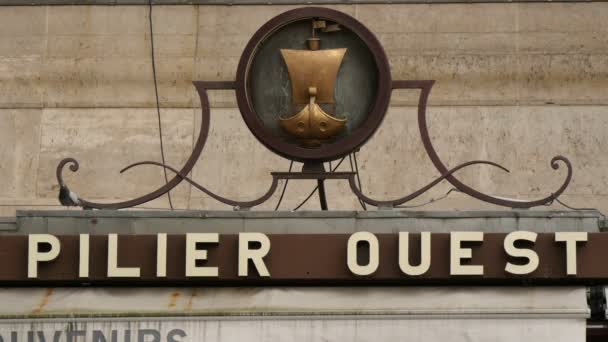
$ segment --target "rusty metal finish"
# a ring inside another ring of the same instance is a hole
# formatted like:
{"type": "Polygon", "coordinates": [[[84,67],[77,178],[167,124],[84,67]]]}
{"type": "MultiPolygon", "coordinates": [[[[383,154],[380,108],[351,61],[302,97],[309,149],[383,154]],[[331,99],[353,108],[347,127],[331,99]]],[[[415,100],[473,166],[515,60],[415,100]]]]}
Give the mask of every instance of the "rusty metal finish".
{"type": "Polygon", "coordinates": [[[549,204],[561,195],[570,183],[572,176],[572,166],[569,160],[562,156],[557,156],[551,159],[551,167],[555,170],[559,169],[559,162],[563,162],[567,168],[567,175],[563,183],[556,191],[545,197],[540,199],[530,201],[501,198],[483,193],[463,183],[452,174],[441,160],[433,146],[430,137],[426,117],[426,109],[429,94],[434,83],[432,80],[419,80],[415,81],[393,81],[392,89],[421,89],[418,107],[418,119],[419,129],[424,147],[429,157],[437,169],[445,178],[449,182],[460,191],[480,200],[497,205],[514,208],[529,208],[537,206],[549,204]]]}
{"type": "MultiPolygon", "coordinates": [[[[201,121],[200,132],[191,155],[181,169],[179,174],[188,174],[193,168],[200,156],[208,137],[210,120],[210,108],[207,90],[216,89],[235,89],[235,82],[193,82],[198,91],[200,97],[202,113],[201,121]]],[[[132,207],[151,201],[165,194],[176,186],[184,179],[177,175],[168,182],[154,191],[140,197],[126,201],[111,203],[98,203],[79,198],[79,202],[73,204],[84,208],[107,209],[116,209],[132,207]]],[[[57,180],[60,186],[60,197],[62,192],[71,192],[65,183],[62,176],[63,168],[69,164],[70,171],[75,172],[79,170],[79,162],[73,158],[65,158],[59,164],[56,170],[56,174],[57,180]]]]}

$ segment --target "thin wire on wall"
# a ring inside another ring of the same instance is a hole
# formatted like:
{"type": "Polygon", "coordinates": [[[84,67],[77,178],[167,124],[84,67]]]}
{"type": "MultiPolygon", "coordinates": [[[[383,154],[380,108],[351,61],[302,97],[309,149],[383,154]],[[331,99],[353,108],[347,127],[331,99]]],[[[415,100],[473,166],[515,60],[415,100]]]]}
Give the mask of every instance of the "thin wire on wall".
{"type": "MultiPolygon", "coordinates": [[[[284,195],[285,194],[289,179],[285,179],[285,182],[279,199],[274,210],[277,211],[283,199],[284,195]]],[[[290,161],[289,170],[288,172],[291,172],[292,170],[293,165],[293,161],[290,161]]]]}
{"type": "MultiPolygon", "coordinates": [[[[355,172],[358,185],[359,191],[363,191],[361,189],[361,184],[359,174],[358,165],[356,159],[356,155],[357,154],[353,153],[348,155],[351,171],[355,172]],[[353,164],[353,160],[354,158],[354,162],[353,164]]],[[[367,210],[366,204],[359,198],[358,197],[358,201],[363,209],[367,210]]]]}
{"type": "MultiPolygon", "coordinates": [[[[154,42],[153,25],[152,14],[153,10],[152,0],[148,0],[149,10],[149,30],[150,36],[151,56],[151,60],[153,75],[155,94],[159,134],[160,148],[162,163],[166,165],[165,158],[161,117],[159,100],[157,78],[155,63],[154,42]]],[[[171,196],[171,192],[168,190],[167,194],[169,205],[171,210],[174,209],[171,196]]],[[[166,185],[168,182],[167,169],[163,168],[165,183],[166,185]]]]}
{"type": "MultiPolygon", "coordinates": [[[[311,192],[298,206],[293,209],[293,211],[296,211],[306,203],[315,193],[318,189],[318,184],[311,192]]],[[[330,169],[330,172],[335,172],[345,159],[347,157],[343,157],[333,169],[330,169]]]]}

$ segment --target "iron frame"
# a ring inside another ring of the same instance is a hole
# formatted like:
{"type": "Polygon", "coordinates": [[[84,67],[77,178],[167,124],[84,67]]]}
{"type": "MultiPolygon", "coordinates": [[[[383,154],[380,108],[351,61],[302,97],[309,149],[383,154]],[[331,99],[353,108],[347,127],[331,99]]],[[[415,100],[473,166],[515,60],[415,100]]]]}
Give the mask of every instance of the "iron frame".
{"type": "MultiPolygon", "coordinates": [[[[347,180],[352,191],[362,202],[381,208],[389,208],[404,204],[420,196],[443,180],[447,180],[459,191],[482,201],[505,207],[518,208],[527,208],[549,204],[563,193],[572,179],[572,165],[568,159],[559,155],[551,159],[550,165],[556,171],[561,161],[567,167],[567,177],[557,190],[542,198],[529,201],[501,198],[484,193],[464,183],[455,176],[455,172],[471,165],[482,164],[493,166],[506,172],[510,171],[499,164],[484,160],[476,160],[463,163],[449,169],[439,156],[432,143],[429,132],[426,114],[429,94],[435,82],[431,80],[391,80],[389,64],[385,52],[376,37],[364,26],[355,19],[343,13],[331,9],[314,7],[306,7],[288,11],[270,20],[255,33],[245,48],[238,66],[236,81],[193,81],[200,97],[202,115],[200,131],[191,155],[179,170],[168,165],[153,161],[143,161],[129,165],[120,171],[122,173],[136,166],[151,165],[162,167],[174,173],[174,177],[164,185],[147,194],[131,200],[112,203],[101,203],[80,199],[78,205],[84,208],[95,209],[119,209],[137,206],[153,200],[169,192],[184,180],[216,200],[239,209],[248,209],[259,205],[271,198],[278,186],[279,180],[316,179],[321,185],[324,180],[335,179],[347,180]],[[289,23],[310,18],[323,18],[343,25],[358,35],[367,45],[374,56],[379,74],[377,99],[364,124],[350,135],[339,141],[317,149],[306,149],[283,141],[264,126],[255,112],[248,96],[249,86],[249,67],[259,44],[271,34],[281,27],[289,23]],[[337,159],[359,149],[374,133],[381,123],[389,106],[391,94],[394,89],[415,89],[420,90],[418,106],[418,123],[421,139],[426,152],[440,176],[418,190],[398,198],[386,200],[374,199],[364,194],[357,185],[355,172],[325,172],[321,166],[323,162],[337,159]],[[261,197],[248,201],[238,201],[216,194],[187,176],[191,171],[200,157],[209,134],[210,118],[209,90],[235,90],[238,106],[244,120],[251,131],[261,143],[275,153],[288,159],[306,163],[302,172],[273,172],[271,186],[261,197]]],[[[57,182],[64,191],[68,189],[63,179],[63,170],[68,164],[71,171],[76,172],[79,168],[79,162],[73,158],[65,158],[59,164],[56,170],[57,182]]]]}

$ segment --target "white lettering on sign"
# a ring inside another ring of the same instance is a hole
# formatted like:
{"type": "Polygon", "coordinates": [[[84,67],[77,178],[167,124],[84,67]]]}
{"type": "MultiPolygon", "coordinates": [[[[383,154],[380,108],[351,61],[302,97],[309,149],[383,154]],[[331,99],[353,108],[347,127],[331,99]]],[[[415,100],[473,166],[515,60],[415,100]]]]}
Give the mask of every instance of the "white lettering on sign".
{"type": "Polygon", "coordinates": [[[248,276],[248,261],[251,260],[259,275],[263,277],[269,277],[270,274],[263,260],[264,257],[269,253],[271,245],[270,241],[267,235],[260,233],[239,233],[238,267],[238,276],[248,276]],[[260,247],[256,249],[250,249],[250,243],[256,243],[260,244],[260,247]]]}
{"type": "Polygon", "coordinates": [[[556,232],[555,235],[555,242],[565,242],[566,244],[567,275],[577,275],[577,242],[586,242],[588,239],[588,232],[556,232]]]}
{"type": "Polygon", "coordinates": [[[507,234],[503,243],[505,252],[510,256],[514,257],[527,259],[527,263],[522,265],[518,265],[508,262],[507,263],[504,270],[512,274],[523,275],[532,273],[538,268],[539,262],[539,258],[537,253],[531,249],[525,248],[519,248],[515,247],[515,242],[519,240],[531,242],[533,245],[536,241],[537,233],[525,231],[517,231],[507,234]]]}
{"type": "Polygon", "coordinates": [[[53,260],[58,257],[61,248],[59,239],[53,235],[47,234],[30,234],[28,237],[28,278],[37,278],[38,274],[38,262],[47,262],[53,260]],[[44,252],[39,251],[42,244],[49,245],[49,250],[44,252]]]}
{"type": "Polygon", "coordinates": [[[167,257],[167,233],[158,233],[157,236],[157,254],[156,273],[157,277],[166,277],[167,257]]]}
{"type": "MultiPolygon", "coordinates": [[[[484,244],[484,232],[450,232],[449,237],[449,254],[445,260],[432,260],[433,249],[448,247],[432,245],[432,234],[428,232],[420,232],[419,248],[412,248],[410,241],[411,233],[401,231],[398,235],[397,260],[393,261],[403,275],[414,277],[423,276],[433,270],[432,262],[442,262],[441,268],[436,268],[432,273],[441,269],[449,262],[449,276],[484,276],[484,259],[472,263],[474,249],[466,243],[484,244]]],[[[502,241],[504,253],[508,258],[504,266],[504,272],[513,275],[530,275],[539,269],[542,256],[535,249],[539,233],[527,231],[515,231],[507,234],[502,241]]],[[[237,263],[237,277],[251,277],[249,270],[254,270],[254,276],[265,277],[271,276],[267,263],[271,250],[271,241],[268,235],[255,232],[238,233],[238,244],[230,248],[238,247],[237,254],[233,262],[237,263]]],[[[346,247],[346,266],[351,273],[357,276],[368,276],[377,272],[380,266],[381,245],[377,236],[370,232],[357,232],[349,235],[346,247]],[[369,256],[368,260],[364,261],[363,253],[369,256]]],[[[208,264],[208,245],[220,245],[220,233],[188,233],[185,237],[185,245],[184,276],[189,277],[219,277],[219,266],[208,264]]],[[[62,252],[61,240],[51,234],[29,234],[27,240],[27,278],[39,278],[39,268],[42,263],[46,263],[45,268],[58,260],[62,252]]],[[[583,243],[589,240],[588,232],[554,232],[555,248],[565,251],[565,268],[564,275],[577,276],[577,253],[583,243]]],[[[107,237],[107,278],[141,278],[141,265],[120,266],[119,249],[119,235],[110,233],[107,237]]],[[[88,233],[78,235],[77,269],[71,271],[78,274],[78,278],[91,278],[90,270],[91,256],[100,254],[91,252],[91,237],[88,233]]],[[[175,265],[168,262],[169,250],[169,239],[166,233],[156,234],[156,248],[151,251],[141,251],[151,256],[156,251],[155,277],[166,278],[168,273],[168,265],[175,265]]],[[[478,246],[474,248],[480,255],[489,254],[478,246]]],[[[68,244],[67,253],[72,253],[72,246],[68,244]]],[[[275,255],[274,259],[289,256],[275,255]]],[[[222,264],[227,260],[219,258],[222,264]]],[[[129,260],[135,260],[131,254],[129,260]]],[[[49,271],[44,271],[46,278],[49,271]]],[[[497,243],[492,239],[493,246],[497,243]]],[[[66,261],[61,259],[62,265],[66,261]]]]}
{"type": "Polygon", "coordinates": [[[79,278],[89,278],[89,234],[80,234],[79,239],[79,278]]]}
{"type": "Polygon", "coordinates": [[[347,264],[349,269],[353,274],[361,276],[369,275],[375,272],[379,265],[379,243],[377,237],[373,234],[369,232],[358,232],[351,235],[348,241],[347,250],[347,264]],[[367,265],[360,265],[357,258],[358,252],[357,245],[361,242],[367,243],[369,250],[369,259],[367,265]]]}
{"type": "Polygon", "coordinates": [[[484,232],[450,232],[450,275],[483,275],[484,271],[483,265],[462,265],[462,259],[472,259],[472,248],[462,248],[462,242],[483,242],[484,232]]]}
{"type": "Polygon", "coordinates": [[[207,260],[207,250],[203,249],[197,249],[197,243],[215,244],[219,243],[219,234],[215,233],[190,233],[186,235],[186,277],[218,277],[219,273],[218,267],[204,266],[196,266],[196,261],[199,260],[203,261],[207,260]]]}
{"type": "Polygon", "coordinates": [[[140,268],[136,267],[118,267],[118,238],[117,234],[108,234],[108,253],[107,274],[108,278],[115,277],[140,277],[140,268]]]}
{"type": "Polygon", "coordinates": [[[410,254],[409,241],[409,232],[399,232],[399,266],[402,272],[407,275],[414,276],[422,275],[429,270],[431,263],[431,234],[428,232],[420,232],[420,263],[416,266],[411,265],[409,261],[410,254]]]}

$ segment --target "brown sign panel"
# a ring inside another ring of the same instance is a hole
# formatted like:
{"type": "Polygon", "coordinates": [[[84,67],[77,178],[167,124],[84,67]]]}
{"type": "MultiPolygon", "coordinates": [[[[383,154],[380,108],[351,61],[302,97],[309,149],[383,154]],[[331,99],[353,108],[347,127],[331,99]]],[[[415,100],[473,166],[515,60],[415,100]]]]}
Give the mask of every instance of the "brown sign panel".
{"type": "MultiPolygon", "coordinates": [[[[557,241],[553,233],[538,234],[535,243],[515,245],[535,252],[538,256],[538,267],[531,273],[524,275],[509,274],[505,269],[506,264],[523,264],[527,259],[508,255],[504,247],[505,233],[484,233],[482,242],[463,242],[460,247],[471,250],[472,258],[458,261],[463,265],[483,265],[483,275],[453,275],[450,269],[452,254],[449,232],[431,234],[430,268],[421,275],[413,276],[405,274],[399,266],[399,234],[377,234],[379,258],[378,268],[372,273],[364,276],[354,275],[347,263],[347,247],[350,234],[269,234],[271,249],[262,259],[271,275],[262,277],[253,263],[249,261],[248,276],[238,276],[239,250],[239,235],[219,235],[219,243],[196,244],[197,250],[207,250],[207,260],[197,260],[196,266],[218,267],[218,277],[186,277],[186,235],[167,235],[166,277],[157,277],[157,235],[118,235],[117,267],[139,267],[139,277],[108,277],[108,235],[90,235],[88,277],[79,277],[80,240],[78,235],[57,236],[60,243],[60,252],[53,260],[37,262],[37,276],[28,278],[28,235],[2,236],[0,240],[0,286],[31,285],[37,286],[56,285],[277,285],[357,285],[484,284],[587,284],[608,281],[608,234],[588,233],[587,241],[576,244],[576,275],[567,275],[566,243],[557,241]]],[[[409,234],[409,263],[416,266],[420,261],[420,234],[409,234]]],[[[358,264],[368,264],[370,247],[364,243],[356,247],[358,264]]],[[[44,253],[47,246],[40,244],[37,251],[44,253]]],[[[257,247],[253,244],[249,247],[254,251],[257,247]]]]}

